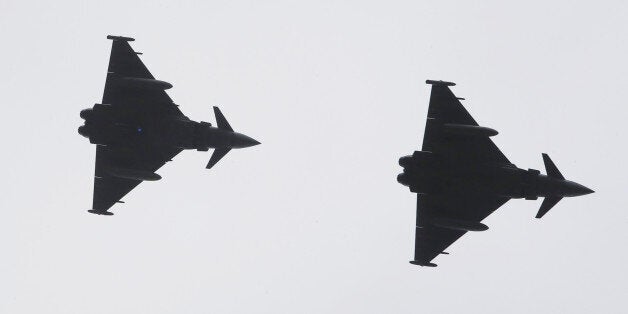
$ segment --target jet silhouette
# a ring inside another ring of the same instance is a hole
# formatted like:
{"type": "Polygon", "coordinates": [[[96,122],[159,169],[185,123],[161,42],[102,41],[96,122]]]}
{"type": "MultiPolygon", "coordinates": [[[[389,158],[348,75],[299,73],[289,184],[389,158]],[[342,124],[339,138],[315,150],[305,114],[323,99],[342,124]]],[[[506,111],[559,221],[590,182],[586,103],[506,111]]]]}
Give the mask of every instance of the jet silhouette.
{"type": "Polygon", "coordinates": [[[162,178],[155,172],[184,149],[194,149],[201,151],[215,149],[206,167],[211,168],[232,149],[250,147],[261,143],[249,137],[234,131],[218,108],[214,107],[217,127],[213,127],[210,123],[192,121],[181,112],[164,90],[173,87],[169,83],[155,79],[139,58],[128,42],[135,39],[121,36],[106,36],[113,41],[102,103],[81,111],[79,116],[86,121],[78,129],[78,133],[97,145],[94,184],[93,207],[88,212],[101,215],[114,215],[108,211],[115,203],[123,203],[120,199],[143,181],[154,181],[162,178]]]}
{"type": "Polygon", "coordinates": [[[480,126],[469,114],[449,88],[456,85],[450,82],[427,80],[426,83],[432,85],[431,94],[422,150],[400,158],[399,163],[404,172],[398,175],[397,182],[409,187],[411,192],[417,193],[417,216],[414,260],[409,263],[422,266],[437,266],[430,261],[440,254],[449,254],[443,251],[468,231],[483,231],[489,228],[480,222],[511,198],[524,198],[528,200],[535,200],[539,197],[545,197],[535,218],[541,218],[564,197],[572,197],[594,193],[591,189],[572,181],[566,180],[547,154],[542,154],[547,174],[543,175],[538,170],[530,169],[526,170],[518,168],[512,164],[489,138],[499,133],[493,129],[480,126]]]}

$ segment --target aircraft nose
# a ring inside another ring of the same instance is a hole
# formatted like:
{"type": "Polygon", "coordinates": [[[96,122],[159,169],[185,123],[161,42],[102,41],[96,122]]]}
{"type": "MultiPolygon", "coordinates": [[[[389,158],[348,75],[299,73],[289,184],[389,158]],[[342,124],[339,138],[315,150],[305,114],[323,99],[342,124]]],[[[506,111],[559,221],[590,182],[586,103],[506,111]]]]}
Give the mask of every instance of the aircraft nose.
{"type": "Polygon", "coordinates": [[[568,187],[567,189],[568,195],[566,196],[579,196],[594,193],[594,191],[578,183],[569,181],[568,187]]]}
{"type": "Polygon", "coordinates": [[[236,140],[235,141],[236,143],[235,147],[240,148],[242,148],[254,146],[260,144],[258,141],[250,137],[243,134],[238,133],[236,136],[236,140]]]}
{"type": "Polygon", "coordinates": [[[594,191],[584,186],[580,185],[580,189],[581,193],[580,195],[585,195],[589,194],[594,193],[594,191]]]}

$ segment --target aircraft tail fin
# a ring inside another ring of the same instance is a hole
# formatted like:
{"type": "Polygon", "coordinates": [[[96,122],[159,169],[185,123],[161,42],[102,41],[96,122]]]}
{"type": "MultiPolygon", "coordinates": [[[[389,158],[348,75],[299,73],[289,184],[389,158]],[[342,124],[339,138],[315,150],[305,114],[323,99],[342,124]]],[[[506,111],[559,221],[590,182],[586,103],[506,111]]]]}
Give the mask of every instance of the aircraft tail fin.
{"type": "Polygon", "coordinates": [[[206,167],[206,169],[210,169],[220,160],[232,149],[230,148],[216,148],[213,153],[206,167]]]}
{"type": "Polygon", "coordinates": [[[234,132],[232,128],[218,107],[215,106],[213,107],[216,119],[217,125],[218,128],[234,132]]]}
{"type": "Polygon", "coordinates": [[[547,154],[543,153],[542,155],[546,170],[547,175],[550,177],[559,179],[564,180],[564,178],[556,166],[547,154]]]}
{"type": "Polygon", "coordinates": [[[562,197],[558,197],[550,196],[549,197],[545,197],[538,212],[536,216],[536,218],[541,218],[552,208],[562,199],[562,197]]]}

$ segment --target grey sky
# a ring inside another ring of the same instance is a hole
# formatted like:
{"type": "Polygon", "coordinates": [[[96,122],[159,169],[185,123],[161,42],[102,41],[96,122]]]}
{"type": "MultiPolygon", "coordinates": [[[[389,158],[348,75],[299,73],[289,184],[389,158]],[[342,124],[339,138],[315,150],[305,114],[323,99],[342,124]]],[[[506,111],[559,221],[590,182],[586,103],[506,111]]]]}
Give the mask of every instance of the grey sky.
{"type": "Polygon", "coordinates": [[[2,0],[0,4],[0,64],[4,111],[0,131],[3,146],[0,209],[0,313],[448,313],[464,311],[475,313],[623,313],[628,292],[626,169],[628,6],[624,1],[600,1],[585,5],[570,1],[307,1],[77,1],[33,2],[2,0]],[[564,175],[595,190],[595,194],[563,201],[541,220],[533,219],[541,201],[512,200],[485,221],[491,230],[466,236],[435,261],[440,267],[427,269],[410,265],[414,238],[415,196],[396,182],[398,158],[420,147],[429,96],[428,78],[455,81],[454,90],[478,122],[501,132],[494,140],[515,165],[543,170],[541,153],[547,151],[564,175]],[[163,180],[144,183],[113,208],[114,217],[90,215],[95,148],[75,131],[82,122],[78,113],[101,100],[111,43],[104,38],[108,34],[136,37],[132,44],[154,75],[175,85],[168,93],[190,118],[214,123],[211,105],[219,105],[234,129],[261,141],[262,145],[232,152],[211,171],[203,169],[211,153],[185,151],[158,172],[163,180]]]}

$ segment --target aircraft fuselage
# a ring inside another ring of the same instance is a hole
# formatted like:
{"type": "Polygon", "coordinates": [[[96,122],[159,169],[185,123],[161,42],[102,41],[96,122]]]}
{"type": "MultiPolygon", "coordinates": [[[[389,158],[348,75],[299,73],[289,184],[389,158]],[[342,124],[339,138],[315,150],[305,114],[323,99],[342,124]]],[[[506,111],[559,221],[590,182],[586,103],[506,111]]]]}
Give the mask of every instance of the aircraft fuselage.
{"type": "Polygon", "coordinates": [[[588,194],[593,191],[575,182],[547,176],[534,169],[526,170],[512,166],[465,163],[458,161],[451,161],[433,156],[426,158],[420,154],[413,156],[405,156],[399,159],[399,164],[404,168],[402,173],[398,175],[397,182],[409,187],[413,193],[437,194],[446,189],[449,191],[454,190],[463,193],[485,193],[510,198],[523,198],[533,200],[539,197],[570,197],[588,194]]]}
{"type": "Polygon", "coordinates": [[[95,107],[81,111],[81,117],[85,120],[85,124],[79,127],[78,132],[83,136],[90,139],[91,144],[122,146],[150,145],[169,146],[184,149],[195,149],[201,151],[206,151],[210,148],[244,148],[259,144],[256,140],[240,133],[215,127],[206,122],[198,122],[188,119],[166,118],[158,120],[143,121],[143,119],[130,117],[117,117],[103,110],[98,110],[100,105],[96,105],[95,107]]]}

